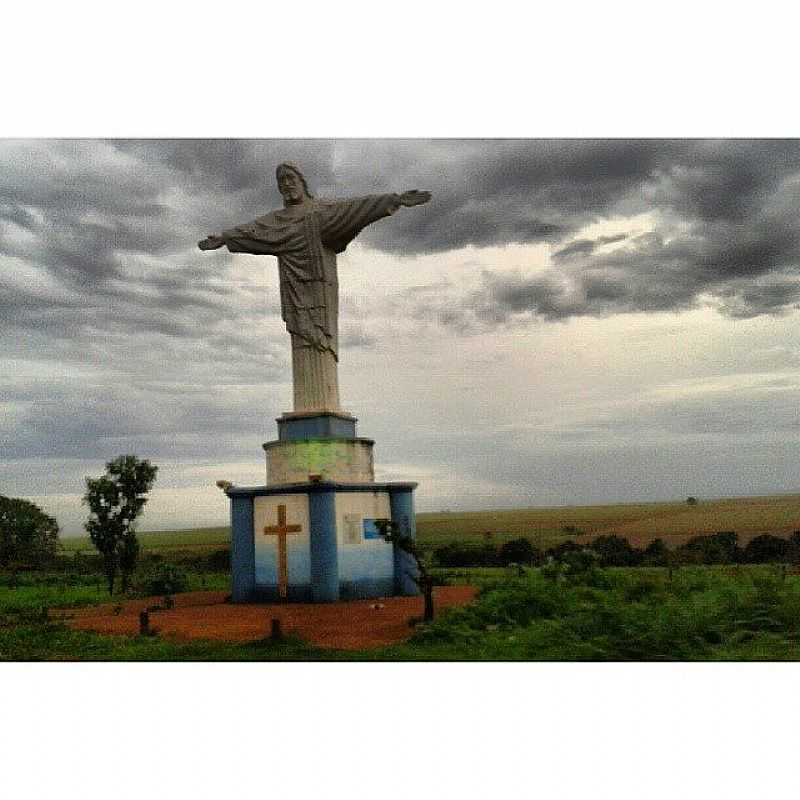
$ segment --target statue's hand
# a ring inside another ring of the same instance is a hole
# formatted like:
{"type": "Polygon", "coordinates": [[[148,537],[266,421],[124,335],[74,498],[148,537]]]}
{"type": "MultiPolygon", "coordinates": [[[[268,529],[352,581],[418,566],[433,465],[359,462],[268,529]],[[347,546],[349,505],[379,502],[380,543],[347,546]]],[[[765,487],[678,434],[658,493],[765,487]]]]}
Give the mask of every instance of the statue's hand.
{"type": "Polygon", "coordinates": [[[198,243],[198,247],[202,250],[207,250],[218,249],[224,245],[224,240],[221,236],[211,235],[198,243]]]}
{"type": "Polygon", "coordinates": [[[427,191],[411,190],[400,195],[400,199],[401,205],[409,207],[426,203],[431,199],[431,193],[427,191]]]}

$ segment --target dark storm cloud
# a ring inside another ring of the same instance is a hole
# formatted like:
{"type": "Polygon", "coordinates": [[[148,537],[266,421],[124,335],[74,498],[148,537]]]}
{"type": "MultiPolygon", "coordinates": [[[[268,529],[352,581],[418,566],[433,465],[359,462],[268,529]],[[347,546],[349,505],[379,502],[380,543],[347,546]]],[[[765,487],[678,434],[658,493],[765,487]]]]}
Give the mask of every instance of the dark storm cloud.
{"type": "Polygon", "coordinates": [[[557,258],[558,268],[526,276],[524,270],[485,275],[484,290],[464,301],[463,310],[486,320],[506,321],[515,314],[534,314],[550,320],[584,315],[597,316],[636,312],[677,311],[697,306],[701,301],[713,303],[723,314],[736,317],[783,313],[795,307],[798,300],[797,268],[800,264],[800,226],[794,216],[789,214],[762,229],[757,223],[744,232],[738,226],[714,225],[706,227],[704,237],[696,228],[668,239],[656,233],[630,238],[624,245],[604,254],[593,254],[595,247],[579,242],[576,250],[557,258]]]}
{"type": "MultiPolygon", "coordinates": [[[[800,243],[798,224],[800,146],[797,141],[679,140],[190,140],[26,141],[5,143],[0,174],[0,253],[42,268],[65,286],[102,296],[110,282],[133,281],[130,262],[139,255],[185,264],[198,238],[254,217],[280,204],[274,180],[274,165],[286,159],[300,163],[315,194],[333,196],[423,188],[433,190],[433,201],[422,211],[405,210],[362,233],[362,242],[394,254],[433,253],[461,247],[549,242],[556,247],[552,259],[568,280],[527,275],[526,265],[519,264],[520,276],[493,277],[481,315],[497,320],[526,311],[548,317],[686,308],[704,294],[731,296],[729,282],[797,268],[800,243]],[[626,235],[572,238],[589,223],[649,211],[659,216],[653,238],[626,243],[626,235]]],[[[763,304],[758,293],[739,292],[738,314],[749,313],[742,305],[752,293],[755,313],[773,313],[794,302],[791,286],[783,304],[777,283],[763,304]]],[[[150,285],[164,295],[154,303],[176,304],[187,298],[164,283],[150,285]]],[[[191,253],[203,269],[224,264],[216,255],[191,253]]]]}
{"type": "Polygon", "coordinates": [[[144,163],[157,161],[200,186],[211,188],[215,191],[259,193],[271,206],[280,205],[281,199],[276,187],[275,170],[278,164],[285,161],[296,162],[316,187],[330,187],[333,183],[334,142],[330,140],[275,140],[215,139],[209,140],[191,139],[167,140],[112,140],[111,144],[120,151],[133,155],[144,163]]]}
{"type": "MultiPolygon", "coordinates": [[[[137,447],[159,458],[211,456],[230,441],[265,430],[266,419],[259,405],[254,400],[258,387],[249,392],[209,392],[210,379],[205,383],[161,383],[151,380],[114,380],[113,376],[101,382],[90,379],[64,379],[50,382],[45,393],[40,382],[0,377],[0,391],[10,410],[0,420],[0,440],[4,441],[3,456],[8,460],[42,457],[104,458],[127,447],[137,447]]],[[[169,377],[180,379],[181,373],[177,371],[169,377]]]]}
{"type": "MultiPolygon", "coordinates": [[[[394,218],[365,232],[364,239],[376,247],[399,253],[435,252],[452,248],[546,241],[559,246],[552,258],[558,269],[547,275],[533,274],[521,263],[516,274],[489,276],[481,296],[464,298],[461,309],[451,305],[445,315],[457,328],[471,327],[460,316],[504,323],[511,314],[533,313],[552,320],[571,316],[686,309],[708,296],[721,298],[731,296],[731,282],[756,279],[797,267],[800,262],[800,228],[797,210],[800,206],[800,142],[795,140],[561,141],[346,142],[339,162],[340,183],[365,191],[379,190],[380,163],[390,163],[394,188],[434,188],[434,198],[420,215],[399,211],[394,218]],[[644,237],[613,236],[571,239],[583,226],[612,217],[631,216],[645,212],[656,214],[656,229],[644,237]]],[[[740,301],[734,314],[779,313],[795,303],[794,287],[774,282],[766,299],[763,292],[738,292],[740,301]]],[[[734,313],[733,306],[719,303],[722,313],[734,313]]]]}
{"type": "Polygon", "coordinates": [[[800,281],[797,276],[785,276],[775,275],[764,281],[744,281],[727,286],[717,294],[721,311],[728,316],[735,318],[749,318],[766,314],[778,315],[788,313],[794,309],[800,308],[800,281]]]}
{"type": "Polygon", "coordinates": [[[671,142],[639,141],[521,140],[391,141],[343,142],[337,171],[342,183],[358,191],[385,191],[387,176],[391,179],[391,189],[430,188],[435,196],[423,215],[400,212],[388,224],[366,231],[366,237],[376,245],[400,253],[435,252],[459,247],[561,240],[585,224],[613,211],[660,168],[666,168],[686,145],[671,142]]]}
{"type": "MultiPolygon", "coordinates": [[[[21,259],[46,271],[68,286],[101,294],[110,280],[130,280],[129,260],[140,255],[168,259],[172,263],[207,234],[251,219],[279,205],[274,176],[275,164],[297,153],[321,180],[331,181],[331,142],[301,142],[216,140],[118,141],[73,140],[55,141],[22,140],[4,142],[0,150],[0,254],[21,259]]],[[[200,253],[191,254],[199,262],[200,253]]]]}
{"type": "Polygon", "coordinates": [[[620,235],[600,237],[594,240],[586,239],[579,239],[572,242],[568,245],[556,251],[552,255],[553,261],[561,261],[579,256],[587,256],[592,254],[599,246],[618,242],[627,238],[627,234],[618,234],[620,235]]]}

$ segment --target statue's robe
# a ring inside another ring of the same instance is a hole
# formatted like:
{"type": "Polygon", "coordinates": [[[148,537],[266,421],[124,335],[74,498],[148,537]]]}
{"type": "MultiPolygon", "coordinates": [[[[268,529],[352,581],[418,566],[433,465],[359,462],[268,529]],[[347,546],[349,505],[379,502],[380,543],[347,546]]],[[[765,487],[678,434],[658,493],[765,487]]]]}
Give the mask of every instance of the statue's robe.
{"type": "Polygon", "coordinates": [[[278,257],[282,317],[293,337],[293,351],[296,336],[304,346],[332,354],[334,360],[338,360],[338,280],[336,258],[358,234],[366,226],[395,212],[401,206],[398,194],[383,194],[345,200],[312,200],[299,206],[292,206],[274,211],[251,222],[223,232],[222,237],[230,252],[273,255],[278,257]]]}

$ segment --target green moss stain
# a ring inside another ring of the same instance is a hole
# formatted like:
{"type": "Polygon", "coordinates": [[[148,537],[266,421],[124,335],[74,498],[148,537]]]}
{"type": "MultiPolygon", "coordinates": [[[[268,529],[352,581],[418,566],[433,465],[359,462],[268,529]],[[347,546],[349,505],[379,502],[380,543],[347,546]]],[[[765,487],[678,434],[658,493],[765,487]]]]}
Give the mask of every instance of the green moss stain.
{"type": "Polygon", "coordinates": [[[345,443],[332,440],[302,440],[288,443],[284,451],[287,462],[291,469],[310,474],[328,472],[344,466],[349,466],[352,449],[345,443]]]}

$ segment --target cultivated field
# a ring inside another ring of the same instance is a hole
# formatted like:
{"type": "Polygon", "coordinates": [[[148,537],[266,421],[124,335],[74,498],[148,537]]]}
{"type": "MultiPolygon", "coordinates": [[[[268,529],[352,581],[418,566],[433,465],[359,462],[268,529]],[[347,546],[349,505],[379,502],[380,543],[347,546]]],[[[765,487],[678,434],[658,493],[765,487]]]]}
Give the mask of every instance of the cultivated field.
{"type": "Polygon", "coordinates": [[[628,538],[634,546],[640,546],[660,537],[670,546],[679,545],[694,535],[714,533],[720,531],[737,531],[741,545],[760,533],[787,535],[800,528],[800,494],[701,501],[692,507],[684,502],[539,508],[458,513],[420,514],[417,520],[419,539],[423,544],[435,546],[453,541],[478,541],[486,539],[488,533],[499,542],[522,536],[529,538],[534,545],[544,549],[568,538],[581,539],[603,534],[616,534],[628,538]]]}
{"type": "MultiPolygon", "coordinates": [[[[670,546],[680,545],[694,535],[726,531],[736,531],[742,546],[753,536],[763,533],[787,535],[800,528],[800,495],[773,496],[702,501],[691,507],[684,502],[539,508],[453,513],[424,513],[417,516],[418,539],[423,547],[436,547],[452,542],[482,542],[489,538],[497,544],[524,536],[539,548],[549,547],[569,538],[580,540],[597,535],[614,533],[629,539],[634,546],[641,546],[660,536],[670,546]]],[[[227,526],[166,532],[143,532],[138,535],[144,552],[173,552],[203,554],[229,545],[230,532],[227,526]]],[[[62,539],[65,550],[92,552],[91,544],[86,537],[62,539]]]]}

